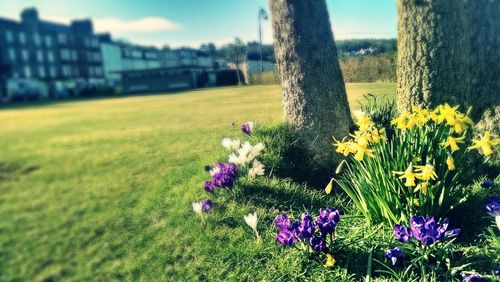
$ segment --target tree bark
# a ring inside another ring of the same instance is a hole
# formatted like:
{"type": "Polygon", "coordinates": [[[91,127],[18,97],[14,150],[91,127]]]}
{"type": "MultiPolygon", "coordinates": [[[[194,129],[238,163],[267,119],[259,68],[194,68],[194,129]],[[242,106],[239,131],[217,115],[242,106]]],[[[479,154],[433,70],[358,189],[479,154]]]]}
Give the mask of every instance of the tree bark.
{"type": "MultiPolygon", "coordinates": [[[[469,58],[470,59],[469,68],[471,88],[471,94],[473,109],[473,117],[477,119],[483,115],[485,111],[496,112],[500,109],[500,0],[469,0],[467,4],[469,35],[471,51],[469,58]]],[[[500,123],[500,117],[496,116],[496,122],[500,123]]],[[[493,120],[489,117],[487,120],[493,120]]]]}
{"type": "Polygon", "coordinates": [[[412,104],[427,108],[432,108],[441,103],[460,104],[470,106],[470,79],[468,69],[468,55],[467,20],[465,11],[466,1],[462,0],[398,0],[398,56],[397,79],[397,95],[398,109],[410,112],[412,104]]]}
{"type": "Polygon", "coordinates": [[[282,85],[284,113],[287,121],[298,129],[313,158],[313,162],[318,165],[331,165],[331,161],[338,161],[338,156],[333,154],[332,136],[340,140],[348,134],[352,121],[343,78],[339,64],[337,52],[325,0],[269,0],[274,34],[274,44],[275,54],[282,85]]]}

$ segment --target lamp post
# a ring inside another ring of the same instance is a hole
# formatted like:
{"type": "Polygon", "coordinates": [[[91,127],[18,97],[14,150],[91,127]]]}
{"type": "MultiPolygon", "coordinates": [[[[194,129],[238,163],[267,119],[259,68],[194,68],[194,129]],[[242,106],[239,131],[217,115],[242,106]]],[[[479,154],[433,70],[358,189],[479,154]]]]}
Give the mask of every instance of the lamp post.
{"type": "Polygon", "coordinates": [[[259,10],[258,15],[259,33],[259,40],[260,56],[261,74],[261,76],[264,70],[263,63],[262,42],[262,33],[261,20],[267,20],[268,18],[267,12],[266,12],[264,8],[260,7],[259,10]]]}

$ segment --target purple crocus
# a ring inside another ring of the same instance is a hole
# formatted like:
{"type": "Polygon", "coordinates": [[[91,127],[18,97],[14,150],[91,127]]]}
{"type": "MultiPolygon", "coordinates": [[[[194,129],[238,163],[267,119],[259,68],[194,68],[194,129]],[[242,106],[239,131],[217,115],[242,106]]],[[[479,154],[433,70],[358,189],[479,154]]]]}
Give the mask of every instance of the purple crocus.
{"type": "Polygon", "coordinates": [[[277,216],[276,217],[274,221],[275,226],[280,230],[289,230],[290,226],[291,226],[291,222],[287,215],[284,213],[281,214],[277,216]]]}
{"type": "Polygon", "coordinates": [[[398,224],[397,223],[394,227],[394,234],[397,240],[401,242],[406,243],[410,241],[412,237],[411,229],[408,227],[403,226],[398,224]]]}
{"type": "Polygon", "coordinates": [[[202,211],[205,212],[209,212],[213,205],[213,203],[210,199],[206,199],[206,200],[201,201],[202,207],[202,211]]]}
{"type": "Polygon", "coordinates": [[[253,122],[245,122],[241,127],[242,132],[244,132],[246,134],[250,135],[252,133],[253,127],[253,122]]]}
{"type": "Polygon", "coordinates": [[[404,253],[403,252],[399,247],[395,247],[395,248],[387,250],[385,253],[385,256],[391,261],[392,265],[395,265],[397,262],[398,258],[402,258],[404,257],[404,253]]]}
{"type": "Polygon", "coordinates": [[[500,215],[500,197],[492,197],[488,199],[486,203],[485,208],[488,214],[495,217],[500,215]]]}
{"type": "Polygon", "coordinates": [[[296,242],[296,238],[294,234],[290,231],[285,229],[281,230],[279,232],[276,236],[276,240],[281,244],[284,246],[294,246],[296,242]]]}
{"type": "Polygon", "coordinates": [[[316,252],[318,252],[326,250],[326,242],[325,238],[319,236],[315,236],[311,238],[309,243],[312,249],[316,252]]]}
{"type": "Polygon", "coordinates": [[[488,188],[492,187],[494,183],[492,179],[487,179],[483,181],[480,185],[480,186],[484,188],[488,188]]]}
{"type": "MultiPolygon", "coordinates": [[[[430,216],[425,218],[421,216],[412,216],[410,219],[410,226],[412,233],[413,237],[420,241],[425,245],[431,245],[437,241],[445,238],[445,234],[448,227],[448,220],[445,220],[440,224],[436,222],[434,217],[430,216]]],[[[453,234],[454,233],[459,233],[459,230],[454,230],[453,234]]]]}
{"type": "Polygon", "coordinates": [[[473,273],[469,274],[462,274],[463,282],[489,282],[490,280],[486,278],[480,276],[476,273],[473,273]]]}
{"type": "Polygon", "coordinates": [[[499,277],[500,277],[500,266],[497,267],[492,270],[492,275],[499,277]]]}
{"type": "Polygon", "coordinates": [[[316,223],[318,227],[322,234],[326,234],[331,233],[335,230],[337,224],[340,220],[340,215],[339,211],[335,208],[329,208],[325,209],[321,208],[320,211],[319,215],[316,219],[316,223]]]}
{"type": "Polygon", "coordinates": [[[238,172],[238,168],[236,164],[230,163],[216,163],[213,170],[212,178],[212,182],[215,186],[219,187],[232,188],[235,179],[238,172]]]}
{"type": "Polygon", "coordinates": [[[205,190],[206,191],[210,193],[213,193],[216,187],[212,181],[205,181],[203,186],[205,190]]]}
{"type": "Polygon", "coordinates": [[[302,213],[302,217],[300,223],[294,230],[295,235],[300,238],[303,239],[311,238],[315,231],[315,227],[313,218],[309,212],[302,213]]]}

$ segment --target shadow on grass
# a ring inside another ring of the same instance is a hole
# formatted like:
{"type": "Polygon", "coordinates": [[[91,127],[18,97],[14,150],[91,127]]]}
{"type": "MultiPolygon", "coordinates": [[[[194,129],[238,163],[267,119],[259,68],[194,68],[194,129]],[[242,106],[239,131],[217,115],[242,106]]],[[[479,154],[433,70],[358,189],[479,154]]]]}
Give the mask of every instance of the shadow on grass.
{"type": "Polygon", "coordinates": [[[237,194],[235,198],[236,201],[243,201],[256,206],[267,209],[276,209],[282,211],[296,210],[303,211],[307,210],[314,211],[318,210],[323,207],[335,207],[344,212],[347,204],[343,197],[339,197],[335,194],[331,195],[326,195],[323,191],[319,191],[306,186],[296,184],[289,180],[279,179],[275,178],[273,179],[264,179],[252,181],[246,181],[239,185],[237,194]]]}
{"type": "Polygon", "coordinates": [[[24,167],[20,165],[16,164],[11,164],[3,162],[0,162],[0,181],[3,180],[14,180],[23,175],[26,175],[34,172],[40,169],[40,167],[35,165],[36,166],[30,166],[24,167]]]}

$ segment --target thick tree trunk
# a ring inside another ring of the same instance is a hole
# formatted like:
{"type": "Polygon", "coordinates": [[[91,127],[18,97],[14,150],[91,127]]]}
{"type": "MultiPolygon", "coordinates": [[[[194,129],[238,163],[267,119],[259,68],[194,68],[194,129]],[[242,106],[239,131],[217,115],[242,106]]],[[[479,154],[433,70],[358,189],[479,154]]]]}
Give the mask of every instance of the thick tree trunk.
{"type": "Polygon", "coordinates": [[[349,129],[352,123],[343,77],[339,65],[337,53],[325,0],[270,0],[270,9],[272,13],[272,23],[274,34],[274,49],[282,84],[284,113],[288,122],[299,129],[305,142],[308,146],[316,164],[324,165],[338,157],[333,154],[332,141],[332,136],[340,140],[349,133],[349,129]]]}
{"type": "Polygon", "coordinates": [[[468,106],[470,101],[469,80],[469,74],[467,70],[468,50],[469,41],[466,35],[466,26],[467,20],[465,10],[466,0],[440,0],[436,1],[424,0],[398,0],[398,57],[397,80],[397,101],[399,110],[411,111],[411,105],[418,105],[424,107],[431,108],[444,102],[468,106]]]}
{"type": "MultiPolygon", "coordinates": [[[[473,109],[473,117],[478,118],[482,116],[485,111],[496,112],[500,109],[500,0],[469,0],[467,4],[469,34],[469,38],[471,46],[471,52],[469,56],[470,62],[469,72],[471,76],[471,94],[473,109]]],[[[500,123],[500,117],[496,117],[496,122],[500,123]]]]}

